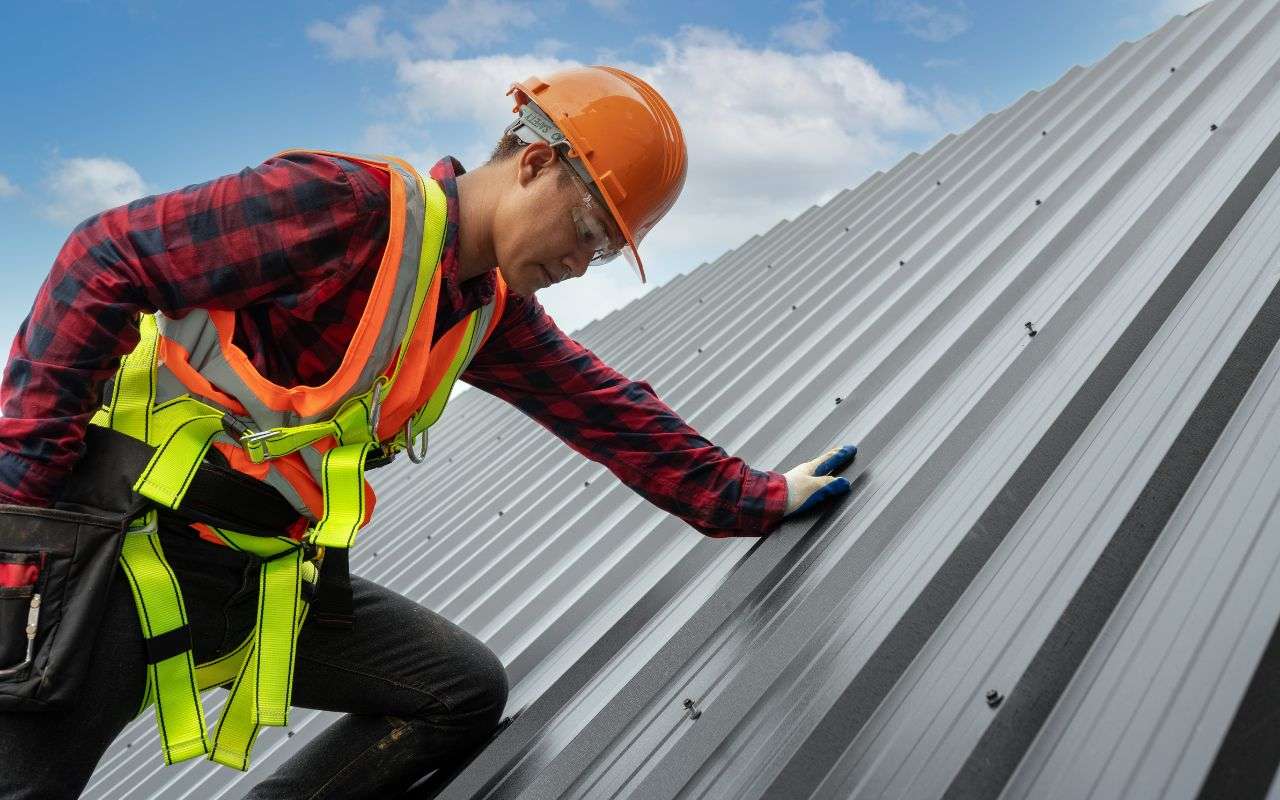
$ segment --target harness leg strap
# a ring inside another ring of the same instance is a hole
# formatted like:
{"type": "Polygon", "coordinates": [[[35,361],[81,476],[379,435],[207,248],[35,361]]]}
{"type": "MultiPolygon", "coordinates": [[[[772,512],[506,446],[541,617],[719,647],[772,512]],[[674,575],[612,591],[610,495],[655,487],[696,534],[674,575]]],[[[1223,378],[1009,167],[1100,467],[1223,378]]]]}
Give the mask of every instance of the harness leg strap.
{"type": "Polygon", "coordinates": [[[289,554],[262,562],[260,568],[257,626],[252,644],[237,676],[214,736],[214,743],[210,759],[242,771],[248,769],[250,752],[262,725],[287,726],[297,637],[306,614],[306,605],[301,600],[304,565],[302,548],[294,548],[289,554]]]}
{"type": "Polygon", "coordinates": [[[146,526],[126,534],[120,560],[133,593],[147,650],[147,687],[144,708],[152,699],[155,703],[157,724],[166,765],[209,753],[209,743],[203,709],[195,677],[189,626],[177,579],[163,555],[153,511],[143,517],[146,526]]]}

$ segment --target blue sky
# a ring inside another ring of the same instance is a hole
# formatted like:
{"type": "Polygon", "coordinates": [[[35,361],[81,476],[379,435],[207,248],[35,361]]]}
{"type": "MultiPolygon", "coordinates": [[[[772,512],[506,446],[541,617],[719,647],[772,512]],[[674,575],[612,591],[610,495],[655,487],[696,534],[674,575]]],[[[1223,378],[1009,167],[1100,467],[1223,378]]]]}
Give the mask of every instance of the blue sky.
{"type": "MultiPolygon", "coordinates": [[[[0,232],[0,274],[8,287],[0,302],[0,336],[8,343],[70,229],[86,215],[143,194],[164,191],[232,172],[292,146],[397,154],[424,168],[445,152],[474,167],[496,137],[511,107],[503,94],[507,81],[572,63],[614,63],[642,74],[670,99],[687,131],[691,169],[685,195],[643,247],[652,288],[901,159],[1054,80],[1074,64],[1091,64],[1126,39],[1138,38],[1199,3],[1192,0],[1033,1],[859,0],[794,3],[482,0],[478,2],[284,3],[49,1],[6,5],[0,17],[0,232]]],[[[625,268],[605,268],[539,295],[569,331],[643,293],[625,268]]]]}

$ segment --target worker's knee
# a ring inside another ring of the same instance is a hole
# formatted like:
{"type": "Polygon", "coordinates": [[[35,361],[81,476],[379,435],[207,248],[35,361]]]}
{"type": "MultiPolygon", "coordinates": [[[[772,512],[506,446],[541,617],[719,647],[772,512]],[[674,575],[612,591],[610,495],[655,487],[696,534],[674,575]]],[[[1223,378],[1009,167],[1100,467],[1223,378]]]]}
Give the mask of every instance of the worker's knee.
{"type": "Polygon", "coordinates": [[[480,643],[472,660],[471,668],[468,672],[468,687],[464,692],[457,711],[479,735],[489,733],[501,719],[507,702],[509,686],[507,673],[500,659],[487,647],[480,643]]]}

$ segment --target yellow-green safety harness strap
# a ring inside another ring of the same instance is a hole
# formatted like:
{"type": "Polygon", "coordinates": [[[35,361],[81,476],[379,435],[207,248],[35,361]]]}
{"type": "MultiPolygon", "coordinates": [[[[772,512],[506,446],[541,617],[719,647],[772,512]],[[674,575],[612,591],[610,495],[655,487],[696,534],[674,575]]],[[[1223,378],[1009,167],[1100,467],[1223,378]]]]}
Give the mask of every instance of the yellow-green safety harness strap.
{"type": "Polygon", "coordinates": [[[288,722],[297,637],[305,618],[306,604],[301,601],[301,584],[304,573],[302,548],[295,547],[284,555],[261,563],[259,581],[258,616],[254,639],[241,666],[214,735],[214,744],[210,759],[242,771],[248,769],[250,752],[262,725],[285,726],[288,722]]]}
{"type": "Polygon", "coordinates": [[[140,525],[126,534],[120,560],[134,596],[147,649],[147,699],[155,701],[157,724],[166,764],[171,764],[209,752],[209,741],[198,687],[195,681],[189,625],[177,580],[161,549],[154,510],[139,518],[140,525]]]}

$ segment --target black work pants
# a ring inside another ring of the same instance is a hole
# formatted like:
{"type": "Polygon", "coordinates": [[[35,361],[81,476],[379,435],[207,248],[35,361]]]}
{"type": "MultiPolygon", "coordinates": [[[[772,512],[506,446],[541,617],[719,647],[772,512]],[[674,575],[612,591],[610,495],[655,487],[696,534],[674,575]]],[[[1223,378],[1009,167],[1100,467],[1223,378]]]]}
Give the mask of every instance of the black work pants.
{"type": "MultiPolygon", "coordinates": [[[[347,712],[269,776],[263,776],[245,797],[259,799],[385,797],[405,788],[436,767],[453,765],[486,742],[504,712],[508,679],[500,660],[481,642],[443,617],[375,583],[352,576],[355,627],[341,630],[305,623],[298,639],[292,706],[347,712]]],[[[144,648],[137,613],[127,580],[117,567],[101,632],[93,647],[94,679],[75,706],[53,712],[0,714],[0,798],[75,798],[82,794],[104,752],[137,711],[145,686],[144,648]]],[[[162,541],[166,555],[179,578],[191,627],[197,664],[234,649],[250,632],[256,613],[258,564],[250,557],[197,539],[188,529],[166,530],[162,541]]],[[[104,776],[89,787],[86,797],[107,794],[121,777],[104,776]]],[[[148,764],[162,764],[157,743],[148,764]]],[[[135,782],[153,770],[149,766],[126,781],[135,782]]],[[[259,747],[250,760],[264,757],[259,747]]]]}

